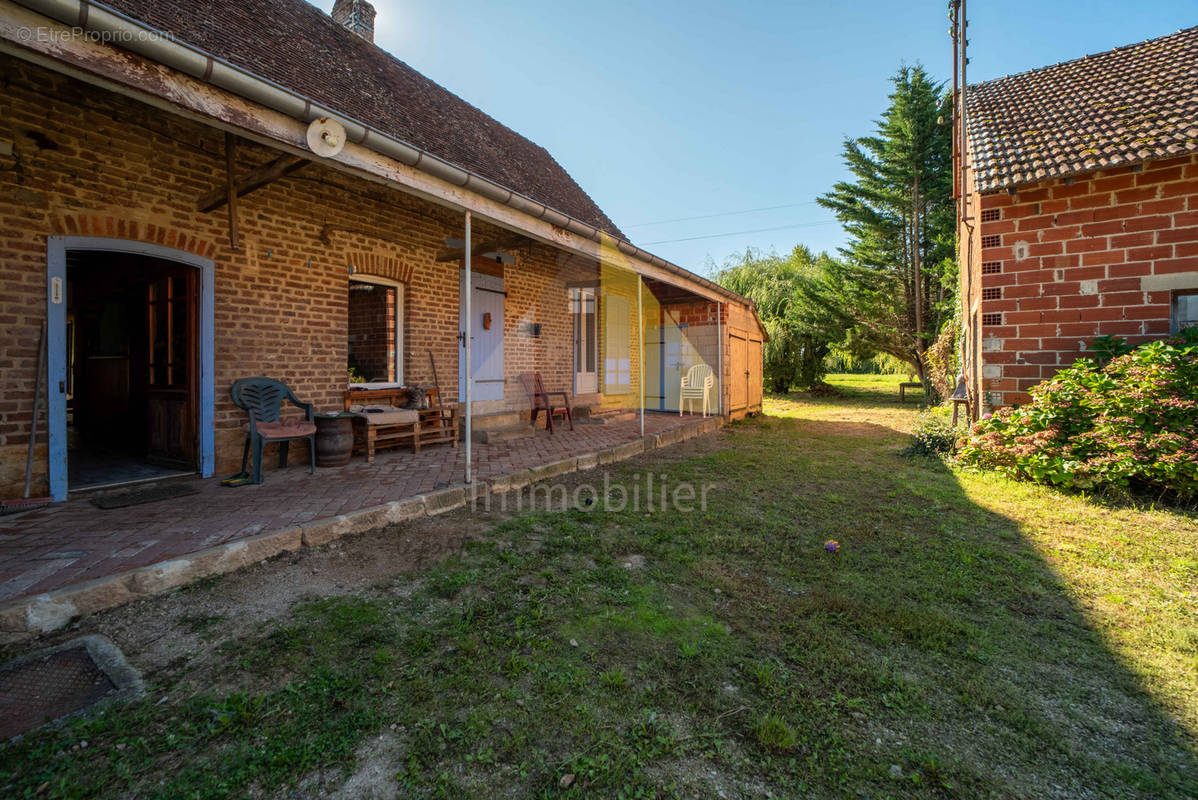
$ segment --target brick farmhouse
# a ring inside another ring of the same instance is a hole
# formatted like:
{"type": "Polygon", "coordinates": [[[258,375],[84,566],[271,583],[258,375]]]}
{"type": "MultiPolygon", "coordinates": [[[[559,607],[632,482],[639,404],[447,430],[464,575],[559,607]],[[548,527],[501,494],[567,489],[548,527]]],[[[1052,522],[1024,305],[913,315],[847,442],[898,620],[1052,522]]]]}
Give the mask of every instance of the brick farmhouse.
{"type": "Polygon", "coordinates": [[[971,393],[980,409],[1027,402],[1030,388],[1091,351],[1096,337],[1111,335],[1137,343],[1198,323],[1198,27],[1164,37],[968,87],[966,97],[963,187],[959,228],[962,312],[965,323],[964,367],[971,393]]]}
{"type": "Polygon", "coordinates": [[[580,416],[643,408],[677,413],[679,377],[693,364],[708,364],[717,376],[712,412],[735,418],[760,409],[762,329],[751,302],[633,245],[546,151],[421,75],[372,43],[374,10],[360,0],[338,0],[331,17],[301,0],[105,0],[0,0],[0,361],[0,497],[18,497],[24,482],[42,325],[47,322],[47,406],[39,425],[33,467],[34,491],[63,499],[70,490],[165,464],[205,476],[235,471],[240,462],[245,414],[230,402],[229,387],[238,378],[261,375],[283,380],[319,410],[339,410],[351,381],[376,386],[431,386],[435,366],[443,399],[452,406],[465,399],[464,302],[471,297],[472,410],[476,430],[527,424],[529,404],[518,376],[539,370],[548,389],[568,391],[580,416]],[[474,279],[464,286],[467,253],[474,279]]]}

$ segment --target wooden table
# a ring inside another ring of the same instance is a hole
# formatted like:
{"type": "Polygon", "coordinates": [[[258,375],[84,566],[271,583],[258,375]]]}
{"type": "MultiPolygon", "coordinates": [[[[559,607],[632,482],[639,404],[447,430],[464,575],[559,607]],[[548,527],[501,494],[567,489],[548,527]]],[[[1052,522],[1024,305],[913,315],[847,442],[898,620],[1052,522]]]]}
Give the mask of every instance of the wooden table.
{"type": "MultiPolygon", "coordinates": [[[[365,453],[368,462],[373,462],[376,449],[411,443],[414,451],[418,453],[423,445],[439,443],[449,443],[456,448],[458,443],[458,432],[456,409],[439,407],[437,389],[433,387],[423,387],[431,407],[417,410],[416,421],[390,424],[370,424],[366,418],[359,416],[354,420],[354,450],[365,453]]],[[[409,393],[407,388],[397,388],[349,390],[345,393],[344,405],[347,412],[352,405],[391,405],[399,409],[408,402],[409,393]]]]}

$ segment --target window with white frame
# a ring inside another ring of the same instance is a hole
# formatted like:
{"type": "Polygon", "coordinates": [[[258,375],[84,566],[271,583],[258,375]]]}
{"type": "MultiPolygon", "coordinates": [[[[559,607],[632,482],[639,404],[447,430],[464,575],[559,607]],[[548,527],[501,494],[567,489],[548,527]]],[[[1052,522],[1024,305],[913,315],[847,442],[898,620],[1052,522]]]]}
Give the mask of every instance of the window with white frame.
{"type": "Polygon", "coordinates": [[[350,383],[371,388],[403,385],[403,323],[404,289],[402,284],[382,278],[357,275],[348,282],[348,373],[350,383]]]}
{"type": "Polygon", "coordinates": [[[1185,328],[1189,327],[1198,326],[1198,290],[1174,292],[1172,303],[1171,324],[1171,332],[1176,333],[1185,328]]]}

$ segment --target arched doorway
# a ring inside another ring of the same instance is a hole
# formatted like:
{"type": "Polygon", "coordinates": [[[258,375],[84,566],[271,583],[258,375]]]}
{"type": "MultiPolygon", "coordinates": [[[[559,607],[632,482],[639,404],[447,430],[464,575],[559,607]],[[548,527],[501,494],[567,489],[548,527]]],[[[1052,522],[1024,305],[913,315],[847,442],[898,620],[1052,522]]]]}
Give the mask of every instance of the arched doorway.
{"type": "Polygon", "coordinates": [[[52,497],[63,501],[70,490],[151,480],[174,474],[212,475],[214,459],[214,268],[211,259],[159,245],[116,239],[84,237],[50,237],[48,244],[47,284],[49,477],[52,497]]]}

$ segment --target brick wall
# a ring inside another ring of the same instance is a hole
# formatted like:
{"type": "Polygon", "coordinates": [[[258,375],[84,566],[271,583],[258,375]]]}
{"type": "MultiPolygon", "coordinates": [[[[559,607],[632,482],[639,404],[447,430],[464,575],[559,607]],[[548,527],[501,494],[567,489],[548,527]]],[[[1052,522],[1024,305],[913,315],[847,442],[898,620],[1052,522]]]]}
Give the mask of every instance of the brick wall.
{"type": "Polygon", "coordinates": [[[1028,389],[1081,357],[1090,355],[1095,336],[1118,335],[1136,343],[1169,334],[1172,292],[1198,288],[1198,157],[1188,156],[1144,164],[1139,169],[1123,167],[1020,188],[1015,195],[1004,193],[981,196],[974,266],[980,289],[981,388],[992,406],[1027,402],[1028,389]]]}
{"type": "MultiPolygon", "coordinates": [[[[0,156],[0,322],[6,334],[0,346],[0,497],[16,496],[21,488],[31,413],[38,329],[45,316],[47,236],[57,235],[103,236],[155,243],[204,256],[215,261],[215,432],[218,473],[232,472],[240,461],[243,414],[230,401],[227,388],[239,377],[263,375],[284,380],[319,410],[338,408],[347,383],[350,275],[375,275],[404,283],[404,379],[409,384],[432,383],[431,350],[446,401],[457,399],[460,264],[435,261],[446,238],[462,236],[462,214],[315,164],[240,199],[240,249],[230,248],[225,208],[203,215],[194,210],[197,199],[223,180],[224,134],[0,54],[0,140],[13,143],[12,156],[0,156]]],[[[505,277],[505,394],[495,408],[527,410],[527,401],[516,377],[522,371],[540,370],[548,388],[571,388],[573,364],[568,281],[601,278],[597,264],[537,243],[517,249],[515,265],[476,263],[478,269],[505,277]],[[524,323],[540,323],[541,336],[529,336],[524,323]]],[[[277,152],[244,141],[237,150],[239,174],[277,156],[277,152]]],[[[35,464],[35,493],[46,489],[45,426],[43,421],[35,464]]],[[[603,284],[635,301],[634,280],[603,280],[603,284]]],[[[508,235],[479,220],[473,233],[478,241],[508,235]]],[[[619,395],[599,401],[624,405],[629,396],[619,395]]],[[[639,344],[634,340],[632,354],[636,376],[639,344]]]]}

